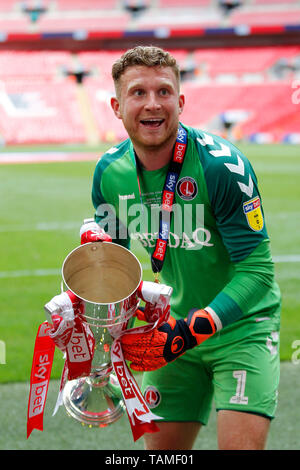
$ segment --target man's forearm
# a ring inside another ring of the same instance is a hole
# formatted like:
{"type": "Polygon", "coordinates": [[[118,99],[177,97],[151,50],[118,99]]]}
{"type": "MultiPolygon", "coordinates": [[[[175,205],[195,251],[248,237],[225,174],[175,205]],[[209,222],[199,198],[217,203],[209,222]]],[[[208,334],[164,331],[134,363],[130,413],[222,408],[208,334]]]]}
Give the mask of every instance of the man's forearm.
{"type": "Polygon", "coordinates": [[[268,291],[272,286],[274,278],[274,267],[269,247],[269,241],[265,240],[244,260],[235,264],[235,273],[232,279],[208,306],[218,317],[223,327],[227,326],[242,317],[265,296],[268,291]]]}

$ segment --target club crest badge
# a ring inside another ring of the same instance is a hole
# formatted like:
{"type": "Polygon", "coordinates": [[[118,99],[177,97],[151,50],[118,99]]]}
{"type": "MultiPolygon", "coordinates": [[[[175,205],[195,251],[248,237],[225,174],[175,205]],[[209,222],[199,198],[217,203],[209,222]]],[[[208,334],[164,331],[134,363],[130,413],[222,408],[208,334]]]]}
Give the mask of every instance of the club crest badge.
{"type": "Polygon", "coordinates": [[[248,201],[243,204],[243,209],[245,216],[246,214],[247,221],[249,226],[252,230],[257,232],[262,230],[264,225],[264,221],[261,206],[260,198],[258,196],[248,201]]]}
{"type": "Polygon", "coordinates": [[[179,197],[184,200],[191,200],[195,198],[198,192],[197,184],[194,178],[186,176],[187,177],[182,177],[178,182],[176,187],[179,197]]]}
{"type": "Polygon", "coordinates": [[[161,401],[161,397],[160,393],[155,386],[148,386],[145,391],[144,393],[144,397],[147,404],[150,409],[153,408],[157,407],[161,401]]]}

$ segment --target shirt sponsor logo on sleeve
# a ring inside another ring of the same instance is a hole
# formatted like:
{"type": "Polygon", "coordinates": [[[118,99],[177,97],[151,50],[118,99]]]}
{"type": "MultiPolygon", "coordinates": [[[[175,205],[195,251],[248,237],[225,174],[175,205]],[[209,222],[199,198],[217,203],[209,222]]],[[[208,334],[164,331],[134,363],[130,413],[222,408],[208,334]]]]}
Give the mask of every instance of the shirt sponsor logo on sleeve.
{"type": "Polygon", "coordinates": [[[262,230],[264,225],[263,214],[262,214],[260,198],[258,196],[244,203],[243,204],[243,209],[245,216],[246,216],[249,227],[254,231],[260,231],[262,230]]]}

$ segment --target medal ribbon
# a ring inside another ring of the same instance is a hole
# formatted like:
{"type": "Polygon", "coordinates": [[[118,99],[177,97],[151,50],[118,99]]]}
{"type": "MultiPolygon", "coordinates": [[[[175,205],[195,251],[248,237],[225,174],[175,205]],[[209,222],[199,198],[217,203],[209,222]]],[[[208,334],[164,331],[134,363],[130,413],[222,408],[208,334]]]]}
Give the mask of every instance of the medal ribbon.
{"type": "MultiPolygon", "coordinates": [[[[164,185],[162,196],[161,207],[159,219],[159,230],[155,248],[151,258],[152,271],[155,273],[160,273],[162,269],[166,253],[168,242],[171,222],[172,210],[174,202],[176,185],[184,162],[187,144],[187,132],[180,124],[179,126],[176,141],[171,162],[169,166],[164,185]]],[[[137,174],[140,197],[141,199],[141,190],[139,178],[137,174]]]]}
{"type": "Polygon", "coordinates": [[[177,137],[172,159],[169,166],[162,195],[162,199],[159,223],[159,230],[158,237],[156,241],[156,246],[151,258],[152,269],[154,273],[159,273],[162,269],[166,253],[169,236],[172,212],[175,196],[175,189],[183,165],[187,144],[187,132],[183,127],[179,126],[177,137]]]}

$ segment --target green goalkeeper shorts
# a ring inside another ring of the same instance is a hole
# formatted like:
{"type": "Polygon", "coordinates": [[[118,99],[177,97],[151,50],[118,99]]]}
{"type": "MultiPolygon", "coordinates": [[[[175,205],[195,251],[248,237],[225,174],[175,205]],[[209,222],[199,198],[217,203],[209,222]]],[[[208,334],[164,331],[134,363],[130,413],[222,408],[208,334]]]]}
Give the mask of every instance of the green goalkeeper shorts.
{"type": "Polygon", "coordinates": [[[249,412],[273,418],[276,410],[280,370],[279,345],[279,322],[268,318],[261,318],[251,317],[237,322],[218,332],[205,342],[158,370],[144,373],[142,389],[146,402],[151,410],[166,421],[194,421],[207,424],[213,401],[217,411],[222,409],[249,412]]]}

